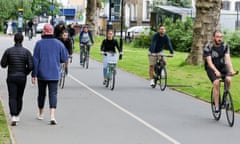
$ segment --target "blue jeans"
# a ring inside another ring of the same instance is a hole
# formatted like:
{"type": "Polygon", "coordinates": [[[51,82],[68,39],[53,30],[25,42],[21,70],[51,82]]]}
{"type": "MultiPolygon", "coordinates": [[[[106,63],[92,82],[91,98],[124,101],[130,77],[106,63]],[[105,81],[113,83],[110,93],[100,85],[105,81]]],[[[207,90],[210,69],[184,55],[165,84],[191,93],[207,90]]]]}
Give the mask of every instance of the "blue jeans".
{"type": "Polygon", "coordinates": [[[105,80],[108,76],[107,68],[108,66],[107,60],[107,56],[104,56],[103,54],[103,75],[105,80]]]}
{"type": "Polygon", "coordinates": [[[39,109],[43,109],[44,107],[46,95],[46,90],[48,86],[49,98],[49,102],[50,108],[55,108],[56,110],[57,104],[57,95],[58,85],[58,81],[56,80],[57,81],[42,80],[38,80],[38,105],[39,109]]]}

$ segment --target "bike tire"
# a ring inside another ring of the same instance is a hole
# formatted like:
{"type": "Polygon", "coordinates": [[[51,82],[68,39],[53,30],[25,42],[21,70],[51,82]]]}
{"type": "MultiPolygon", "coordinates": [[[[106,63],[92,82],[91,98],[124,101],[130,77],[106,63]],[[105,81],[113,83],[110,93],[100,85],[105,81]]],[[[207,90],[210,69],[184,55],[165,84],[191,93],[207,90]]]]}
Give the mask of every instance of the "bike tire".
{"type": "Polygon", "coordinates": [[[85,52],[83,55],[82,61],[83,59],[82,67],[85,68],[85,60],[86,62],[85,52]]]}
{"type": "Polygon", "coordinates": [[[114,90],[115,84],[115,77],[116,73],[115,69],[112,69],[112,72],[111,77],[109,82],[110,86],[109,86],[111,90],[114,90]]]}
{"type": "Polygon", "coordinates": [[[219,113],[216,113],[215,110],[216,109],[213,95],[213,88],[211,91],[211,106],[212,114],[215,120],[218,121],[220,119],[221,115],[221,100],[219,95],[219,113]]]}
{"type": "Polygon", "coordinates": [[[85,68],[88,69],[89,65],[89,52],[86,52],[85,61],[85,68]]]}
{"type": "Polygon", "coordinates": [[[109,84],[109,80],[110,82],[109,77],[106,81],[105,87],[108,88],[109,84]]]}
{"type": "Polygon", "coordinates": [[[225,99],[225,106],[226,110],[225,108],[226,112],[226,115],[229,126],[232,127],[234,124],[234,107],[231,94],[230,92],[226,92],[225,99]]]}
{"type": "Polygon", "coordinates": [[[159,78],[160,83],[160,87],[161,91],[164,91],[166,89],[167,83],[167,72],[165,67],[164,65],[161,69],[160,74],[160,80],[159,78]]]}
{"type": "Polygon", "coordinates": [[[59,82],[59,86],[62,90],[64,88],[65,80],[66,73],[65,72],[65,66],[62,65],[61,68],[61,74],[59,82]]]}

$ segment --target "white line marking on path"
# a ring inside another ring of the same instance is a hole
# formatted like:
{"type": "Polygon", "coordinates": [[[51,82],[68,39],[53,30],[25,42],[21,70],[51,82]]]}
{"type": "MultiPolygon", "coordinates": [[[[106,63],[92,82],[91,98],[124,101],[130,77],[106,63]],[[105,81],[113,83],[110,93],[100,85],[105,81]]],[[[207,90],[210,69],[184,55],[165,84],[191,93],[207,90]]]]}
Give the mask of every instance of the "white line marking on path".
{"type": "Polygon", "coordinates": [[[174,144],[182,144],[165,133],[156,128],[139,117],[135,115],[119,105],[107,98],[101,94],[97,92],[82,82],[78,80],[78,79],[74,77],[70,74],[68,74],[69,77],[87,89],[101,98],[112,105],[120,110],[130,116],[144,125],[155,132],[168,140],[174,144]]]}

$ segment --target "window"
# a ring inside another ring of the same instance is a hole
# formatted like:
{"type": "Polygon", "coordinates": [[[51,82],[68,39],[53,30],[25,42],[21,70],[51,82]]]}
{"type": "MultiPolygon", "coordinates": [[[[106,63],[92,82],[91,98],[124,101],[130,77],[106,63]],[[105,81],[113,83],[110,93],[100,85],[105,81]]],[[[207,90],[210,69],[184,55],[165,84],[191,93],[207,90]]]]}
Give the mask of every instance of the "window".
{"type": "Polygon", "coordinates": [[[146,11],[147,11],[146,15],[146,19],[149,19],[150,17],[150,1],[147,1],[146,4],[146,11]]]}
{"type": "Polygon", "coordinates": [[[235,11],[240,11],[240,2],[238,1],[239,2],[235,2],[235,11]]]}
{"type": "Polygon", "coordinates": [[[223,8],[221,9],[226,10],[230,10],[230,1],[224,1],[222,2],[223,4],[223,8]]]}

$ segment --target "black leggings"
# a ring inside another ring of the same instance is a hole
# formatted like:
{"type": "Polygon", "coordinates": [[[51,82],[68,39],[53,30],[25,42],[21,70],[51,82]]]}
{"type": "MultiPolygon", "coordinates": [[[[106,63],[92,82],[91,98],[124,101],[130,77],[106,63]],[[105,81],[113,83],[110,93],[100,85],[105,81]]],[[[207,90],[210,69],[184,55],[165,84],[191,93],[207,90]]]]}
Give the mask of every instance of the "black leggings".
{"type": "Polygon", "coordinates": [[[7,81],[8,90],[9,96],[9,107],[11,116],[18,116],[20,113],[22,109],[23,101],[23,96],[26,84],[26,77],[24,76],[8,76],[7,81]]]}

